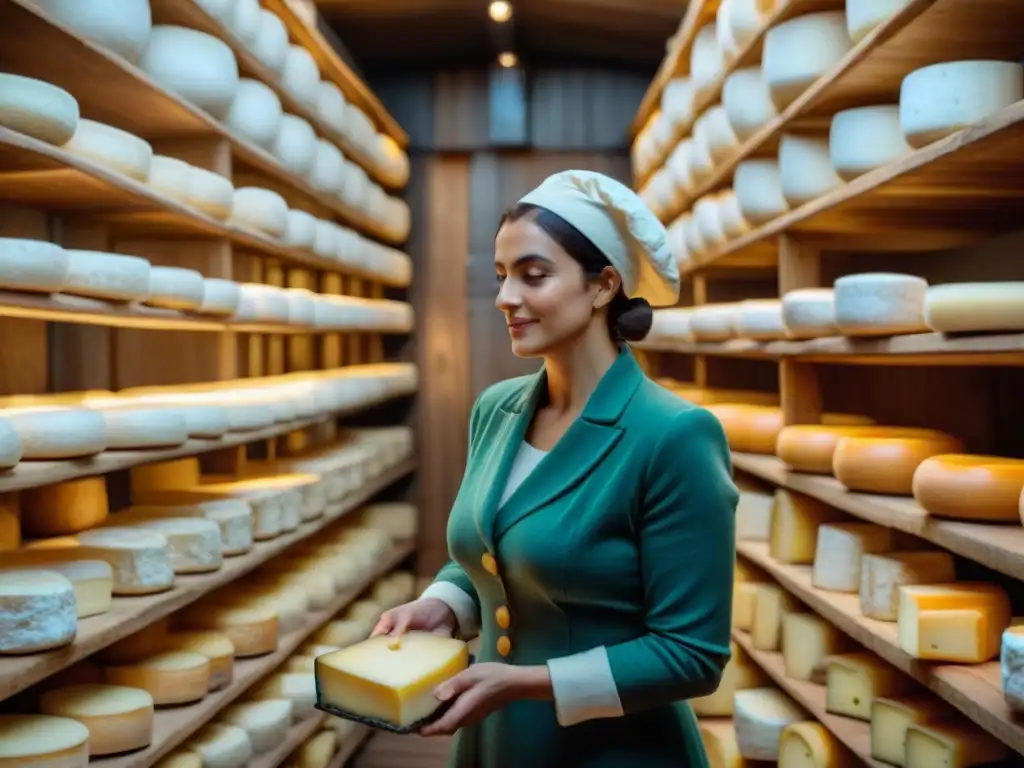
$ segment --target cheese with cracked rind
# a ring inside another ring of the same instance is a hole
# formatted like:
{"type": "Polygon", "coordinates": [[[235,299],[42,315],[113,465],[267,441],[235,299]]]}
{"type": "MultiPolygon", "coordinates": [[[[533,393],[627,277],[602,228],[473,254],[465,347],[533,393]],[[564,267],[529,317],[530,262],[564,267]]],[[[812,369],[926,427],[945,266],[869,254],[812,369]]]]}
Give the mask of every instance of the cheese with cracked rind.
{"type": "Polygon", "coordinates": [[[99,684],[76,684],[45,691],[40,697],[39,708],[42,714],[72,718],[89,728],[89,752],[92,757],[112,755],[144,748],[151,743],[154,715],[154,700],[148,691],[133,687],[99,684]]]}
{"type": "Polygon", "coordinates": [[[113,521],[130,528],[157,531],[167,538],[173,570],[178,574],[204,573],[218,570],[223,563],[222,544],[219,527],[215,522],[199,517],[124,520],[115,515],[113,521]]]}
{"type": "Polygon", "coordinates": [[[77,631],[77,613],[74,588],[70,580],[55,571],[26,569],[0,571],[0,655],[37,653],[65,646],[74,641],[77,631]]]}

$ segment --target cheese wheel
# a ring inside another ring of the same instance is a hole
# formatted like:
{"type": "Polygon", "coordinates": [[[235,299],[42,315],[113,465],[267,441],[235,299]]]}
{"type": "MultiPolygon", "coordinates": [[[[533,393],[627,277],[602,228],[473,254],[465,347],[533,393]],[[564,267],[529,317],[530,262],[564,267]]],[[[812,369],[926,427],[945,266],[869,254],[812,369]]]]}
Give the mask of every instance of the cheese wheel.
{"type": "Polygon", "coordinates": [[[737,314],[739,307],[739,303],[725,303],[703,305],[694,308],[690,320],[690,324],[693,335],[697,341],[718,342],[727,340],[735,336],[737,314]]]}
{"type": "Polygon", "coordinates": [[[131,687],[97,684],[81,684],[58,688],[44,692],[39,701],[40,712],[46,715],[73,718],[89,729],[89,754],[94,757],[118,754],[146,747],[151,743],[154,714],[154,699],[146,690],[131,687]]]}
{"type": "Polygon", "coordinates": [[[150,272],[150,280],[149,293],[145,303],[150,306],[181,310],[194,310],[202,306],[204,293],[204,279],[201,273],[195,270],[173,267],[152,266],[150,272]]]}
{"type": "Polygon", "coordinates": [[[75,479],[56,484],[35,487],[21,491],[20,500],[23,533],[29,537],[44,537],[61,536],[86,530],[102,523],[108,515],[108,501],[105,479],[101,476],[75,479]]]}
{"type": "Polygon", "coordinates": [[[846,14],[847,28],[851,41],[855,44],[865,37],[875,28],[908,5],[911,0],[846,0],[846,14]]]}
{"type": "Polygon", "coordinates": [[[790,206],[797,207],[816,199],[841,186],[843,182],[832,167],[827,140],[813,136],[783,134],[780,141],[779,157],[780,180],[783,194],[790,206]]]}
{"type": "Polygon", "coordinates": [[[56,768],[87,768],[89,761],[89,743],[90,733],[87,727],[73,719],[43,715],[0,715],[0,768],[25,768],[29,766],[44,766],[56,768]]]}
{"type": "Polygon", "coordinates": [[[715,19],[716,33],[716,38],[723,53],[726,62],[730,63],[734,61],[739,51],[739,46],[732,32],[730,21],[732,0],[723,0],[719,6],[715,19]]]}
{"type": "Polygon", "coordinates": [[[735,327],[737,337],[761,341],[785,338],[786,331],[782,318],[782,305],[780,300],[774,299],[766,300],[747,300],[740,302],[736,314],[735,327]]]}
{"type": "Polygon", "coordinates": [[[151,264],[145,259],[129,255],[69,249],[65,251],[68,260],[68,268],[63,291],[70,294],[121,301],[145,300],[149,292],[151,264]]]}
{"type": "Polygon", "coordinates": [[[74,135],[80,119],[80,112],[77,100],[67,91],[44,81],[12,74],[0,73],[0,125],[44,142],[58,146],[65,145],[74,135]]]}
{"type": "Polygon", "coordinates": [[[694,218],[700,231],[702,242],[709,247],[713,247],[723,244],[726,238],[722,220],[719,215],[717,195],[706,195],[695,202],[693,209],[694,218]]]}
{"type": "Polygon", "coordinates": [[[678,195],[691,192],[694,186],[691,171],[691,157],[693,149],[693,139],[683,139],[675,148],[669,156],[666,162],[666,171],[670,181],[674,186],[678,195]]]}
{"type": "Polygon", "coordinates": [[[914,472],[926,458],[944,454],[963,453],[963,443],[950,436],[937,432],[929,436],[880,438],[852,436],[844,437],[838,442],[833,457],[833,472],[836,478],[850,490],[872,493],[905,496],[912,496],[914,472]]]}
{"type": "Polygon", "coordinates": [[[286,228],[281,240],[286,244],[293,247],[307,249],[312,249],[315,241],[317,225],[317,219],[306,211],[290,208],[287,215],[286,228]]]}
{"type": "Polygon", "coordinates": [[[732,37],[740,49],[747,46],[761,30],[767,16],[775,7],[777,0],[730,0],[728,11],[728,22],[732,37]]]}
{"type": "Polygon", "coordinates": [[[287,30],[283,22],[273,12],[261,9],[257,26],[249,48],[253,55],[266,67],[275,74],[279,74],[284,65],[288,50],[289,42],[287,30]]]}
{"type": "Polygon", "coordinates": [[[830,288],[793,289],[782,296],[782,318],[788,337],[796,339],[803,339],[833,336],[838,333],[835,317],[835,299],[834,290],[830,288]]]}
{"type": "Polygon", "coordinates": [[[933,64],[911,72],[902,80],[899,105],[900,121],[904,135],[910,146],[920,148],[979,122],[1024,98],[1024,66],[1017,62],[973,60],[933,64]]]}
{"type": "MultiPolygon", "coordinates": [[[[775,453],[777,438],[784,425],[783,412],[779,407],[742,404],[720,404],[707,406],[709,410],[721,421],[732,449],[736,451],[771,455],[775,453]]],[[[858,415],[837,413],[826,413],[821,416],[824,424],[849,425],[868,425],[872,423],[870,418],[858,415]]]]}
{"type": "MultiPolygon", "coordinates": [[[[61,247],[50,242],[16,238],[0,238],[0,287],[23,291],[50,293],[61,291],[64,287],[69,269],[69,257],[61,247]]],[[[3,81],[0,79],[0,99],[3,98],[3,81]]]]}
{"type": "Polygon", "coordinates": [[[143,182],[147,180],[153,155],[152,146],[147,142],[127,132],[105,124],[83,118],[79,120],[73,136],[62,148],[71,154],[88,159],[104,167],[143,182]]]}
{"type": "Polygon", "coordinates": [[[187,202],[191,181],[190,164],[175,158],[156,155],[151,160],[146,183],[150,187],[161,194],[181,202],[187,202]]]}
{"type": "Polygon", "coordinates": [[[203,299],[197,311],[201,314],[220,316],[233,315],[237,309],[240,299],[240,292],[238,284],[231,280],[212,278],[204,278],[203,285],[203,299]]]}
{"type": "Polygon", "coordinates": [[[217,37],[195,30],[173,25],[155,25],[138,63],[140,68],[162,86],[218,118],[224,117],[230,108],[239,84],[238,64],[230,47],[217,37]]]}
{"type": "Polygon", "coordinates": [[[252,508],[242,500],[231,499],[197,502],[191,505],[145,506],[135,506],[119,511],[117,515],[126,515],[136,520],[181,517],[204,518],[218,525],[220,533],[222,555],[229,556],[242,554],[252,549],[254,529],[252,508]]]}
{"type": "Polygon", "coordinates": [[[193,166],[190,169],[190,180],[187,201],[202,212],[219,220],[225,220],[231,215],[235,190],[231,181],[218,173],[193,166]]]}
{"type": "Polygon", "coordinates": [[[187,748],[201,754],[204,768],[246,768],[253,757],[253,748],[246,731],[236,726],[217,723],[213,723],[206,726],[186,744],[187,748]]]}
{"type": "Polygon", "coordinates": [[[925,299],[928,287],[927,281],[917,276],[888,273],[864,273],[844,276],[837,279],[834,284],[836,324],[840,333],[847,336],[861,336],[907,334],[928,331],[924,318],[925,299]]]}
{"type": "Polygon", "coordinates": [[[925,322],[931,330],[943,333],[1020,331],[1024,329],[1024,282],[994,282],[990,283],[953,283],[929,287],[925,299],[925,322]]]}
{"type": "Polygon", "coordinates": [[[133,63],[137,62],[149,38],[152,26],[152,19],[149,0],[33,0],[37,6],[76,34],[120,56],[133,63]]]}
{"type": "Polygon", "coordinates": [[[779,162],[772,159],[749,159],[738,164],[733,177],[733,185],[743,217],[752,225],[757,226],[765,223],[786,213],[789,209],[789,204],[783,192],[779,162]]]}
{"type": "Polygon", "coordinates": [[[702,27],[697,33],[692,43],[690,61],[690,75],[693,83],[695,98],[700,97],[707,92],[725,66],[724,52],[718,42],[714,22],[702,27]]]}
{"type": "Polygon", "coordinates": [[[161,641],[163,650],[170,651],[198,653],[210,661],[209,691],[213,691],[222,688],[232,681],[235,648],[229,637],[223,633],[215,631],[176,631],[167,634],[161,641]]]}
{"type": "Polygon", "coordinates": [[[694,90],[690,78],[686,77],[674,77],[667,82],[662,90],[660,99],[661,111],[670,125],[680,127],[687,125],[693,118],[694,90]]]}
{"type": "Polygon", "coordinates": [[[100,410],[105,421],[108,450],[131,450],[149,448],[176,447],[185,443],[189,437],[188,424],[183,413],[175,409],[138,407],[130,404],[121,407],[113,407],[100,410]]]}
{"type": "Polygon", "coordinates": [[[40,547],[51,547],[68,550],[69,559],[102,559],[109,563],[114,572],[114,595],[151,594],[167,590],[173,585],[174,575],[167,538],[159,532],[120,527],[106,527],[79,532],[74,539],[51,539],[40,542],[40,547]]]}
{"type": "Polygon", "coordinates": [[[283,236],[287,228],[288,206],[284,198],[278,193],[268,189],[256,187],[236,188],[232,213],[232,220],[244,227],[252,228],[275,237],[283,236]]]}
{"type": "Polygon", "coordinates": [[[829,154],[832,167],[841,179],[850,180],[902,157],[913,151],[903,136],[897,105],[877,105],[846,110],[835,114],[831,122],[829,138],[829,154]]]}
{"type": "Polygon", "coordinates": [[[785,426],[778,434],[775,452],[789,470],[817,474],[832,474],[833,456],[838,442],[845,437],[927,437],[933,434],[932,430],[916,428],[871,425],[849,426],[829,426],[818,424],[785,426]]]}
{"type": "Polygon", "coordinates": [[[32,460],[56,460],[92,456],[103,451],[108,445],[106,425],[102,415],[85,408],[79,408],[39,405],[0,409],[0,414],[15,431],[20,442],[22,458],[32,460]]]}
{"type": "Polygon", "coordinates": [[[107,562],[100,560],[57,561],[47,560],[45,556],[46,550],[17,550],[17,554],[11,553],[5,557],[4,565],[0,567],[5,571],[18,569],[11,560],[21,561],[24,566],[58,573],[70,581],[74,590],[77,618],[84,618],[105,613],[111,609],[113,582],[113,571],[107,562]],[[31,553],[26,559],[25,552],[31,553]]]}
{"type": "Polygon", "coordinates": [[[136,662],[104,667],[104,679],[109,683],[139,688],[149,692],[156,706],[184,704],[198,701],[207,695],[211,673],[210,661],[205,655],[187,651],[166,651],[156,653],[136,662]]]}
{"type": "Polygon", "coordinates": [[[336,194],[340,192],[342,182],[343,156],[340,150],[330,142],[322,139],[317,139],[315,147],[315,154],[308,173],[310,184],[315,188],[329,193],[336,194]]]}
{"type": "Polygon", "coordinates": [[[778,113],[760,67],[747,67],[733,71],[725,81],[722,94],[722,103],[730,126],[739,141],[745,141],[771,120],[776,117],[778,113]]]}
{"type": "Polygon", "coordinates": [[[0,655],[16,655],[42,652],[67,645],[74,641],[77,630],[77,612],[73,585],[64,575],[52,571],[23,569],[0,571],[0,655]]]}
{"type": "Polygon", "coordinates": [[[786,108],[820,77],[829,71],[845,56],[852,46],[846,27],[844,11],[827,11],[803,15],[772,27],[765,33],[762,69],[774,103],[780,111],[786,108]]]}
{"type": "Polygon", "coordinates": [[[779,742],[783,729],[791,723],[805,719],[806,714],[788,695],[775,688],[767,687],[737,691],[735,695],[733,720],[740,753],[745,759],[777,761],[779,752],[779,742]]]}
{"type": "Polygon", "coordinates": [[[1011,624],[1012,608],[1007,591],[999,585],[982,582],[959,581],[955,583],[904,586],[900,589],[897,625],[899,647],[912,658],[932,661],[975,664],[983,663],[999,656],[1003,630],[1011,624]]]}
{"type": "Polygon", "coordinates": [[[333,730],[323,730],[305,741],[298,750],[299,768],[329,768],[333,756],[337,748],[337,736],[333,730]]]}
{"type": "Polygon", "coordinates": [[[250,48],[253,41],[258,31],[260,19],[260,11],[259,0],[234,0],[234,10],[228,18],[228,26],[233,34],[250,48]]]}
{"type": "Polygon", "coordinates": [[[283,119],[283,107],[277,94],[267,85],[257,80],[243,77],[239,81],[224,121],[232,131],[269,151],[273,146],[283,119]]]}
{"type": "Polygon", "coordinates": [[[310,673],[276,673],[259,683],[246,694],[249,700],[286,699],[291,703],[291,717],[293,723],[300,722],[313,713],[317,702],[317,687],[314,675],[310,673]]]}
{"type": "Polygon", "coordinates": [[[994,456],[964,455],[939,455],[924,460],[915,471],[912,485],[914,498],[930,514],[935,516],[980,522],[1019,521],[1019,503],[1024,485],[1024,461],[994,456]]]}
{"type": "Polygon", "coordinates": [[[278,620],[276,612],[268,608],[248,608],[243,606],[221,605],[204,602],[202,604],[190,606],[180,613],[182,626],[193,629],[216,630],[225,634],[235,647],[235,657],[242,658],[270,653],[277,649],[278,631],[278,620]]]}
{"type": "Polygon", "coordinates": [[[315,60],[310,52],[298,45],[290,45],[281,72],[281,85],[297,101],[311,111],[315,111],[319,93],[320,73],[315,60]]]}
{"type": "Polygon", "coordinates": [[[291,172],[298,175],[303,175],[309,172],[316,155],[316,135],[310,123],[304,119],[291,114],[285,113],[282,118],[271,148],[273,155],[291,172]]]}
{"type": "Polygon", "coordinates": [[[339,134],[345,135],[347,128],[347,114],[348,104],[340,88],[332,82],[322,80],[317,85],[315,111],[317,118],[339,134]]]}
{"type": "Polygon", "coordinates": [[[708,147],[713,161],[717,163],[727,158],[739,149],[739,139],[730,122],[724,106],[717,104],[708,109],[705,113],[706,126],[708,139],[708,147]]]}
{"type": "Polygon", "coordinates": [[[714,171],[714,161],[711,154],[709,139],[705,118],[703,114],[695,120],[693,135],[693,147],[690,159],[690,167],[691,175],[695,183],[700,183],[708,179],[714,171]]]}
{"type": "Polygon", "coordinates": [[[240,727],[247,733],[255,753],[260,754],[273,751],[287,739],[292,719],[292,701],[281,698],[238,703],[231,706],[222,713],[220,718],[224,723],[240,727]]]}
{"type": "Polygon", "coordinates": [[[219,526],[215,522],[198,517],[168,518],[122,522],[128,527],[155,531],[164,535],[167,539],[173,570],[177,574],[200,573],[218,570],[222,564],[222,543],[219,526]]]}

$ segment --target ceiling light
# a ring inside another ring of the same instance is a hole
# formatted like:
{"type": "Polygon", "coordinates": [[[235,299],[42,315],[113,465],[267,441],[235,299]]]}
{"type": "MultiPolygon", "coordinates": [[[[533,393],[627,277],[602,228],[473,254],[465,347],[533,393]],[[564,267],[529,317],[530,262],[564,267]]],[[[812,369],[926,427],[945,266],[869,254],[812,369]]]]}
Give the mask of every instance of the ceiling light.
{"type": "Polygon", "coordinates": [[[496,22],[501,23],[507,22],[512,17],[512,8],[511,3],[501,0],[496,0],[490,3],[489,8],[489,14],[491,19],[496,22]]]}
{"type": "Polygon", "coordinates": [[[499,54],[498,61],[501,66],[505,68],[512,68],[518,66],[518,58],[515,53],[506,51],[499,54]]]}

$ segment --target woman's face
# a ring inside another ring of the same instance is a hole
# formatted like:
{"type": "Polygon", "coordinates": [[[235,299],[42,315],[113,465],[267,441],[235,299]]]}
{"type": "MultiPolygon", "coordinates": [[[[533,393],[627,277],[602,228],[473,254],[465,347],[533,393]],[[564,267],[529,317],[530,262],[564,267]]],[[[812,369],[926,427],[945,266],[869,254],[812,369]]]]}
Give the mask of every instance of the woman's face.
{"type": "Polygon", "coordinates": [[[494,263],[499,286],[495,306],[505,314],[514,354],[523,358],[546,356],[579,338],[594,321],[596,310],[608,302],[606,279],[588,280],[580,264],[528,217],[503,224],[496,237],[494,263]]]}

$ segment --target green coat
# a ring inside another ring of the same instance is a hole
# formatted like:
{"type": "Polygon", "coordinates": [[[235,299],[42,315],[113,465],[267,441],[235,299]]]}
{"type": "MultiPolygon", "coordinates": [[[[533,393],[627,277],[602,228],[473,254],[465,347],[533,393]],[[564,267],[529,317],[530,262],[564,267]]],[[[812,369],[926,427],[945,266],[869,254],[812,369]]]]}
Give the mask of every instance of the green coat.
{"type": "Polygon", "coordinates": [[[559,725],[553,701],[516,701],[489,716],[480,726],[458,732],[450,765],[461,768],[704,768],[708,764],[694,715],[686,700],[715,692],[729,656],[734,556],[734,513],[738,501],[725,434],[715,416],[678,398],[646,377],[625,346],[565,435],[499,510],[498,504],[513,462],[546,385],[545,372],[496,383],[480,395],[471,413],[469,454],[465,474],[448,522],[449,563],[436,576],[469,594],[481,612],[481,644],[478,660],[533,666],[604,645],[624,715],[603,717],[568,726],[559,725]],[[499,627],[495,612],[505,606],[512,618],[507,630],[499,627]],[[495,648],[504,634],[512,648],[504,658],[495,648]],[[483,566],[488,552],[497,564],[497,576],[483,566]]]}

